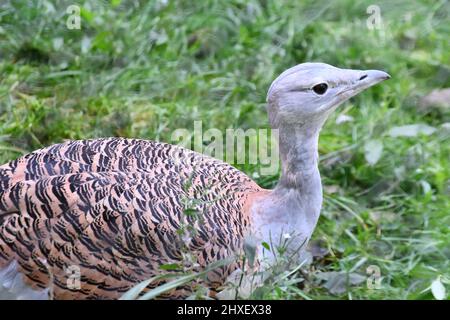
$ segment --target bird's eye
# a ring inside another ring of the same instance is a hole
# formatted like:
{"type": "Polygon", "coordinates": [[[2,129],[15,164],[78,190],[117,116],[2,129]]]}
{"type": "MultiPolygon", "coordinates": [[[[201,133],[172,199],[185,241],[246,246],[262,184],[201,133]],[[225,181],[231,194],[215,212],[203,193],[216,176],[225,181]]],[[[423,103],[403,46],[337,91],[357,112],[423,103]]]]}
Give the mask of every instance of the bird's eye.
{"type": "Polygon", "coordinates": [[[311,89],[317,94],[320,95],[324,95],[328,88],[328,85],[325,83],[321,83],[316,85],[311,89]]]}

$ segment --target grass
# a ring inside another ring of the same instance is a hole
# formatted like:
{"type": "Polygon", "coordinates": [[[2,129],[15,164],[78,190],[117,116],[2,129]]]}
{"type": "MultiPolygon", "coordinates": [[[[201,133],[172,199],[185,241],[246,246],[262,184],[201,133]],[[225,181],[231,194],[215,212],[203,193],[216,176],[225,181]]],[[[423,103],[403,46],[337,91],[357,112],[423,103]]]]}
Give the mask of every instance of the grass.
{"type": "MultiPolygon", "coordinates": [[[[325,194],[324,208],[313,238],[328,253],[322,258],[316,258],[300,286],[279,283],[263,297],[281,299],[431,299],[430,284],[439,277],[450,292],[450,267],[449,132],[443,124],[450,122],[448,108],[420,110],[420,98],[433,90],[450,86],[449,2],[445,1],[376,1],[381,11],[382,29],[369,30],[366,24],[368,7],[373,1],[278,1],[273,0],[227,1],[81,1],[81,30],[68,30],[66,9],[72,1],[39,1],[5,0],[0,5],[0,162],[4,163],[32,150],[68,139],[121,136],[170,141],[171,133],[178,128],[193,129],[194,120],[202,119],[204,128],[268,128],[264,102],[267,88],[278,73],[295,64],[307,61],[321,61],[341,67],[388,70],[393,79],[363,93],[341,107],[323,129],[320,142],[321,170],[325,194]],[[392,137],[388,132],[393,128],[412,124],[426,124],[437,129],[432,135],[420,134],[414,137],[392,137]],[[381,276],[381,289],[368,289],[365,281],[351,285],[348,274],[367,275],[366,270],[371,265],[378,266],[381,276]],[[365,157],[367,144],[371,141],[382,144],[383,152],[377,162],[370,166],[365,157]],[[336,280],[336,274],[347,274],[342,290],[332,290],[330,281],[336,280]],[[337,117],[344,114],[353,117],[353,121],[336,124],[337,117]]],[[[277,180],[277,176],[255,178],[263,187],[272,188],[277,180]]],[[[251,177],[257,177],[258,165],[237,166],[251,177]]]]}

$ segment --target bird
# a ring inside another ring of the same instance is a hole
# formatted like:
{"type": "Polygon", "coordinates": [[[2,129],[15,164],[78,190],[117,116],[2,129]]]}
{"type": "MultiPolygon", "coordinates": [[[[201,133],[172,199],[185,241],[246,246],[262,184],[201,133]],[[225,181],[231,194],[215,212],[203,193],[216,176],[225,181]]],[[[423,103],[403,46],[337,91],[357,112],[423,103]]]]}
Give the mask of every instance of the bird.
{"type": "MultiPolygon", "coordinates": [[[[68,141],[37,150],[0,166],[0,296],[14,299],[116,299],[141,282],[169,271],[160,266],[179,266],[188,252],[196,269],[203,270],[209,265],[243,251],[247,237],[254,239],[256,255],[262,266],[271,264],[274,258],[263,244],[275,239],[290,236],[289,249],[292,251],[308,242],[316,226],[322,206],[322,187],[318,164],[318,146],[320,130],[329,116],[340,104],[368,88],[391,77],[385,71],[342,69],[320,62],[308,62],[296,65],[281,73],[271,84],[266,97],[268,118],[271,128],[278,131],[279,157],[281,164],[280,179],[272,190],[264,189],[245,174],[225,162],[178,146],[155,141],[118,137],[68,141]],[[179,229],[189,230],[188,236],[179,229]]],[[[208,273],[204,285],[213,292],[219,290],[233,272],[242,267],[242,262],[234,261],[208,273]]],[[[192,286],[186,285],[169,291],[164,298],[175,299],[186,297],[193,291],[192,286]]]]}

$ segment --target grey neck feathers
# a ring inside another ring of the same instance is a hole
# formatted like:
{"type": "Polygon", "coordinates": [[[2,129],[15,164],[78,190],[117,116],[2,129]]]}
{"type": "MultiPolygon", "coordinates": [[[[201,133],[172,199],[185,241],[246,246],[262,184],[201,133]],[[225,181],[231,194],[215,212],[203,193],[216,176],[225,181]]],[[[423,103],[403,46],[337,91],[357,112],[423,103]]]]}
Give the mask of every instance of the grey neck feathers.
{"type": "Polygon", "coordinates": [[[304,246],[309,240],[319,218],[322,201],[322,192],[321,181],[318,166],[318,139],[321,126],[317,124],[296,123],[296,124],[279,126],[279,145],[282,168],[280,180],[274,190],[265,197],[257,201],[252,209],[253,230],[259,239],[266,241],[270,239],[281,239],[287,233],[293,236],[289,246],[295,251],[304,246]]]}
{"type": "Polygon", "coordinates": [[[311,185],[312,179],[316,179],[318,174],[318,142],[320,126],[304,123],[306,124],[299,124],[286,126],[282,126],[279,130],[279,143],[282,172],[279,182],[275,189],[275,193],[289,189],[294,189],[302,193],[310,193],[312,188],[318,188],[314,183],[311,185]]]}

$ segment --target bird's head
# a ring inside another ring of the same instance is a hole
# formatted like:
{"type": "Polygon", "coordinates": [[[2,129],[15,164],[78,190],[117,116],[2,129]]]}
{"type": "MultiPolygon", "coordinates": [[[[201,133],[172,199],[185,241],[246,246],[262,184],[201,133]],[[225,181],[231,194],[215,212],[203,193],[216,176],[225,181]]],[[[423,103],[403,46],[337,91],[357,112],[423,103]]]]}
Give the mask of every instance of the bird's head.
{"type": "Polygon", "coordinates": [[[375,70],[360,70],[342,69],[323,63],[304,63],[293,67],[285,71],[277,77],[270,87],[267,96],[269,118],[272,126],[276,128],[282,125],[299,125],[307,123],[321,125],[332,111],[343,102],[356,95],[362,91],[382,81],[391,78],[386,72],[375,70]]]}

